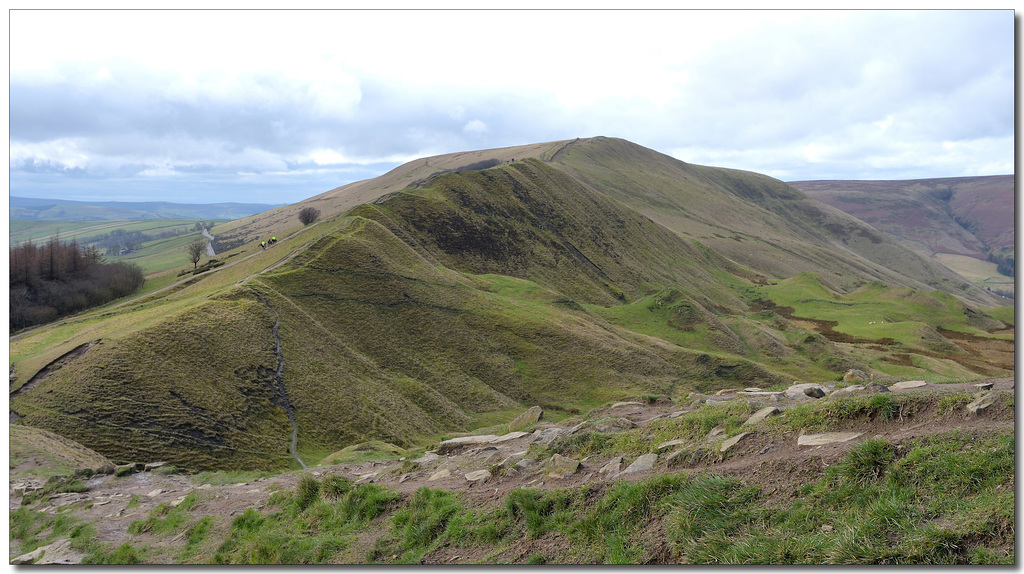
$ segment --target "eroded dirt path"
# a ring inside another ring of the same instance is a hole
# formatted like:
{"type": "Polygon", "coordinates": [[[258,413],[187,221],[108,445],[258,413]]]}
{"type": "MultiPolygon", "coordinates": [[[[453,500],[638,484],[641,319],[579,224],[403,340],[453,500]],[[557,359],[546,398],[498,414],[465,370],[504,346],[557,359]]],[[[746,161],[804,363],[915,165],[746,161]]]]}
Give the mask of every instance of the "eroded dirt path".
{"type": "MultiPolygon", "coordinates": [[[[954,393],[976,393],[976,383],[930,384],[893,393],[928,393],[929,400],[914,402],[918,408],[887,420],[857,419],[840,430],[859,433],[857,440],[811,447],[798,445],[798,432],[761,432],[755,425],[749,437],[723,455],[718,451],[721,438],[711,437],[687,444],[703,454],[668,461],[672,448],[660,449],[652,469],[629,473],[627,469],[640,456],[624,456],[616,473],[602,471],[618,457],[605,455],[580,457],[578,470],[563,479],[550,476],[544,463],[551,453],[529,460],[524,456],[548,435],[571,436],[573,429],[642,430],[657,421],[675,418],[709,404],[747,399],[736,390],[716,395],[695,395],[687,404],[624,402],[596,410],[583,421],[571,419],[555,424],[541,420],[526,432],[494,436],[490,440],[462,439],[417,459],[326,465],[247,482],[213,485],[196,483],[191,476],[160,473],[159,469],[118,478],[108,474],[88,479],[88,492],[56,495],[31,507],[53,517],[63,508],[77,519],[94,522],[98,539],[115,547],[125,542],[155,550],[152,561],[174,562],[186,542],[184,533],[176,536],[131,535],[127,532],[132,521],[145,519],[158,505],[182,500],[188,493],[195,493],[199,503],[188,513],[197,520],[205,515],[214,517],[213,535],[218,541],[226,538],[233,518],[248,509],[264,510],[273,491],[294,488],[305,473],[321,478],[337,474],[359,483],[373,482],[399,492],[406,500],[421,487],[462,492],[468,506],[493,506],[503,504],[508,493],[516,488],[559,489],[591,484],[600,491],[619,480],[638,481],[658,474],[708,472],[730,475],[761,487],[766,494],[792,498],[798,485],[817,479],[824,468],[839,461],[850,448],[866,439],[878,437],[899,446],[913,439],[961,428],[964,432],[1013,431],[1015,414],[1006,399],[1014,393],[1014,379],[991,379],[993,393],[1004,398],[980,414],[969,414],[963,406],[942,413],[939,408],[941,397],[954,393]]],[[[43,481],[30,475],[11,471],[10,511],[21,507],[21,489],[41,486],[43,481]]],[[[440,549],[424,558],[425,562],[461,563],[475,560],[471,549],[440,549]]],[[[508,549],[502,560],[522,561],[516,553],[537,552],[537,545],[563,546],[563,540],[543,538],[508,549]]],[[[805,402],[830,400],[796,396],[772,403],[784,411],[805,402]]],[[[10,543],[10,557],[19,555],[17,540],[10,543]]]]}

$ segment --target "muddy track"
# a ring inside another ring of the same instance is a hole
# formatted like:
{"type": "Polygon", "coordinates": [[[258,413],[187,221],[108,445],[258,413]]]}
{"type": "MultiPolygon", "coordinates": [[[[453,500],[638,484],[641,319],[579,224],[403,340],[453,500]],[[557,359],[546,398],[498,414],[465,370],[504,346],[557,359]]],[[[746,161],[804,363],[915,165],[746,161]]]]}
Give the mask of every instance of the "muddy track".
{"type": "Polygon", "coordinates": [[[293,408],[288,397],[286,388],[283,381],[284,358],[281,348],[281,343],[279,335],[279,316],[270,304],[269,300],[254,289],[254,292],[268,309],[274,314],[275,320],[272,330],[276,345],[275,352],[278,362],[274,375],[274,383],[268,386],[273,394],[272,403],[283,409],[291,424],[292,428],[291,441],[289,451],[304,469],[308,468],[298,455],[296,450],[297,440],[297,425],[293,408]]]}

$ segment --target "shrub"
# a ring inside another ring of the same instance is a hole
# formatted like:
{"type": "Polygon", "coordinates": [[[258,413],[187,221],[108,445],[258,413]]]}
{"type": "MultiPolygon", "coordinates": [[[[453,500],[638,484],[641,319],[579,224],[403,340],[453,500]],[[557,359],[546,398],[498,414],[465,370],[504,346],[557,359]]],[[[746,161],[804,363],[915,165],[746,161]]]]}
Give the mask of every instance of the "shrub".
{"type": "Polygon", "coordinates": [[[319,209],[311,207],[306,207],[301,209],[298,215],[300,222],[307,226],[313,223],[320,217],[321,213],[319,209]]]}

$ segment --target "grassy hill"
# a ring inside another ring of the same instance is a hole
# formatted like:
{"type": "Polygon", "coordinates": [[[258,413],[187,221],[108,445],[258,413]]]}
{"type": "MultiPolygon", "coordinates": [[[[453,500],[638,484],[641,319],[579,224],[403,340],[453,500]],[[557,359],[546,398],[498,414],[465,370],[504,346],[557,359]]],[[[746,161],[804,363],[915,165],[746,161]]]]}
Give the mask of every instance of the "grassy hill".
{"type": "Polygon", "coordinates": [[[1012,329],[976,304],[995,300],[849,217],[819,205],[777,180],[749,173],[692,166],[620,140],[600,138],[426,158],[373,180],[334,190],[306,202],[215,227],[226,265],[129,303],[86,314],[12,339],[12,419],[69,436],[113,460],[169,460],[181,469],[298,467],[356,443],[376,439],[407,447],[502,420],[526,406],[540,403],[555,420],[611,400],[643,396],[683,399],[692,391],[789,385],[793,379],[836,380],[850,367],[880,375],[951,378],[1005,375],[1013,370],[1012,329]],[[304,228],[294,217],[302,205],[317,205],[325,213],[318,223],[304,228]],[[266,251],[252,248],[251,241],[273,232],[280,242],[266,251]],[[56,361],[71,349],[99,340],[73,362],[56,361]],[[956,281],[956,298],[931,288],[956,281]],[[864,325],[878,317],[899,330],[864,325]]]}

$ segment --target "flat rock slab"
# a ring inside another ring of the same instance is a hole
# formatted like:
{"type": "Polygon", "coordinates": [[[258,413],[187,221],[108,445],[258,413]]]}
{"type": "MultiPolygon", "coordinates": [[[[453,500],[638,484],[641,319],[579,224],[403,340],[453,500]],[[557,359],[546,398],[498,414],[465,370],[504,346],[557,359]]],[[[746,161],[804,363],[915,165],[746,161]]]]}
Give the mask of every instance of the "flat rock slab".
{"type": "Polygon", "coordinates": [[[988,392],[967,405],[966,407],[969,412],[976,415],[995,404],[999,397],[999,393],[988,392]]]}
{"type": "Polygon", "coordinates": [[[496,435],[477,435],[473,436],[458,437],[441,442],[436,452],[439,454],[445,454],[464,446],[485,444],[493,441],[499,437],[496,435]]]}
{"type": "Polygon", "coordinates": [[[741,391],[736,394],[740,396],[755,398],[764,398],[773,401],[777,401],[781,399],[785,396],[784,392],[753,391],[752,391],[741,391]]]}
{"type": "Polygon", "coordinates": [[[992,382],[988,382],[984,383],[980,383],[973,385],[973,387],[979,390],[988,390],[992,389],[994,385],[993,384],[992,382]]]}
{"type": "Polygon", "coordinates": [[[782,412],[778,407],[770,406],[759,410],[749,417],[744,424],[749,425],[754,425],[770,417],[771,416],[781,414],[782,412]]]}
{"type": "Polygon", "coordinates": [[[517,452],[510,455],[500,462],[499,465],[504,468],[509,467],[515,465],[520,461],[524,459],[528,451],[520,451],[522,452],[517,452]]]}
{"type": "Polygon", "coordinates": [[[827,396],[830,391],[822,385],[815,383],[799,383],[791,386],[784,391],[785,396],[792,398],[800,398],[804,396],[808,396],[812,398],[821,398],[827,396]]]}
{"type": "Polygon", "coordinates": [[[490,476],[490,470],[479,470],[464,474],[465,479],[470,482],[483,482],[487,480],[490,476]]]}
{"type": "Polygon", "coordinates": [[[443,469],[436,472],[431,475],[427,480],[429,482],[443,479],[451,476],[451,471],[448,469],[443,469]]]}
{"type": "Polygon", "coordinates": [[[547,464],[546,476],[561,479],[567,478],[576,473],[580,466],[580,462],[558,454],[554,454],[547,464]]]}
{"type": "Polygon", "coordinates": [[[490,441],[492,443],[499,443],[504,442],[516,439],[525,436],[530,433],[519,431],[514,431],[501,436],[496,437],[494,440],[490,441]]]}
{"type": "Polygon", "coordinates": [[[31,552],[19,556],[11,560],[11,564],[19,565],[36,563],[38,565],[67,564],[80,564],[85,555],[74,549],[69,539],[61,539],[54,542],[49,545],[40,547],[31,552]]]}
{"type": "Polygon", "coordinates": [[[734,446],[740,443],[744,439],[748,436],[754,434],[750,432],[744,432],[723,441],[719,449],[722,453],[726,452],[734,446]]]}
{"type": "Polygon", "coordinates": [[[629,406],[644,406],[644,403],[633,401],[628,402],[617,402],[612,405],[611,404],[611,408],[617,408],[629,406]]]}
{"type": "Polygon", "coordinates": [[[608,474],[609,477],[614,476],[619,473],[621,468],[621,465],[623,458],[619,456],[612,459],[607,463],[599,470],[599,474],[608,474]]]}
{"type": "Polygon", "coordinates": [[[864,433],[858,432],[828,432],[830,433],[810,434],[799,435],[797,442],[798,446],[820,446],[835,443],[847,442],[860,436],[864,433]]]}
{"type": "Polygon", "coordinates": [[[423,456],[413,460],[410,462],[422,465],[431,463],[441,459],[442,457],[433,452],[426,452],[423,456]]]}
{"type": "Polygon", "coordinates": [[[896,383],[890,386],[891,389],[903,390],[904,389],[919,388],[927,385],[927,382],[920,380],[915,380],[913,381],[904,381],[896,383]]]}
{"type": "Polygon", "coordinates": [[[708,436],[707,434],[704,441],[711,441],[717,439],[717,437],[724,435],[725,431],[723,425],[718,425],[709,431],[708,436]]]}
{"type": "Polygon", "coordinates": [[[541,417],[543,413],[543,409],[539,406],[533,406],[515,418],[509,425],[509,431],[512,432],[516,431],[538,421],[541,417]]]}
{"type": "Polygon", "coordinates": [[[658,445],[657,450],[660,452],[675,446],[683,445],[688,443],[689,441],[682,439],[674,439],[662,443],[658,445]]]}
{"type": "Polygon", "coordinates": [[[620,473],[622,474],[629,474],[647,471],[652,469],[657,460],[658,454],[645,454],[640,456],[631,464],[627,468],[620,473]]]}
{"type": "Polygon", "coordinates": [[[539,430],[533,432],[534,437],[531,441],[531,444],[537,444],[543,446],[548,446],[558,437],[561,432],[561,429],[553,427],[539,430]]]}

